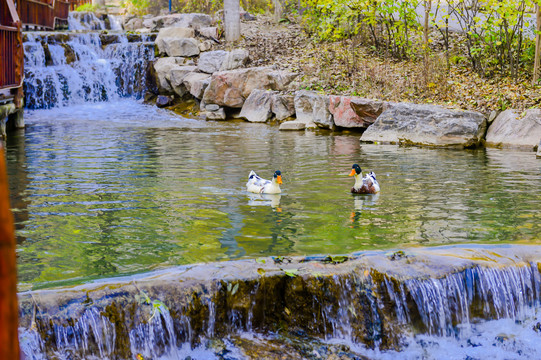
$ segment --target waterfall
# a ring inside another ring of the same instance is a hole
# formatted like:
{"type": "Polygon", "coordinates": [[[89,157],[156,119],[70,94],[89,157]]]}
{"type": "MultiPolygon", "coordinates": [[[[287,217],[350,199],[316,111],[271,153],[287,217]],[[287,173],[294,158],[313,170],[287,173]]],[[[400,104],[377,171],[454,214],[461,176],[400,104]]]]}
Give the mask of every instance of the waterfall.
{"type": "Polygon", "coordinates": [[[70,12],[68,16],[68,28],[70,31],[93,30],[105,30],[106,28],[105,22],[97,17],[93,12],[70,12]]]}
{"type": "Polygon", "coordinates": [[[28,33],[24,42],[25,62],[25,80],[24,84],[26,107],[32,109],[47,108],[91,102],[110,101],[129,96],[139,98],[144,94],[147,62],[154,57],[153,43],[149,42],[147,36],[131,36],[129,40],[126,34],[101,34],[93,32],[84,33],[28,33]]]}
{"type": "Polygon", "coordinates": [[[122,26],[119,20],[116,15],[109,14],[108,17],[110,26],[110,30],[117,31],[121,31],[122,29],[123,31],[122,26]]]}
{"type": "MultiPolygon", "coordinates": [[[[505,342],[512,334],[500,335],[496,329],[504,328],[521,333],[521,337],[534,337],[541,326],[536,314],[540,299],[541,277],[536,263],[522,263],[515,266],[499,267],[474,266],[439,278],[413,278],[401,280],[374,270],[366,270],[314,279],[291,281],[289,286],[281,280],[271,278],[263,282],[245,282],[240,287],[215,283],[201,292],[209,296],[200,298],[183,290],[189,301],[175,294],[167,304],[155,300],[142,303],[138,300],[120,305],[115,304],[115,296],[109,297],[107,306],[91,305],[74,320],[73,313],[64,315],[67,319],[51,321],[51,311],[47,311],[43,320],[37,317],[37,325],[21,330],[21,341],[23,350],[29,359],[47,358],[47,353],[53,353],[62,358],[133,358],[139,354],[144,358],[178,359],[201,351],[207,359],[219,358],[206,346],[215,338],[226,338],[231,335],[247,333],[252,337],[259,336],[275,326],[284,327],[320,338],[330,344],[346,344],[353,350],[378,358],[390,358],[398,350],[417,355],[429,348],[443,355],[445,346],[486,346],[519,354],[530,346],[526,340],[522,342],[505,342]],[[491,334],[484,338],[482,332],[491,334]]],[[[169,281],[164,289],[154,282],[153,289],[163,296],[169,291],[178,294],[169,281]]],[[[124,287],[119,293],[119,304],[131,297],[137,299],[140,295],[130,295],[124,287]]],[[[541,349],[528,349],[540,355],[541,349]]],[[[70,309],[61,307],[63,313],[70,309]]]]}

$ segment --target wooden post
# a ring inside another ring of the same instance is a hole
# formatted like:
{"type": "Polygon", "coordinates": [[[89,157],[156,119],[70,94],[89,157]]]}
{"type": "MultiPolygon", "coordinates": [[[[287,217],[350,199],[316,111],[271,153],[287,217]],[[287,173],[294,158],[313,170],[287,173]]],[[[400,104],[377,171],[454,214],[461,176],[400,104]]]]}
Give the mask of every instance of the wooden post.
{"type": "Polygon", "coordinates": [[[240,39],[240,0],[224,0],[224,26],[226,42],[230,43],[235,42],[240,39]]]}
{"type": "Polygon", "coordinates": [[[10,208],[10,204],[5,157],[2,143],[0,141],[0,359],[12,359],[16,360],[20,358],[18,338],[18,320],[17,287],[15,242],[13,218],[10,208]]]}
{"type": "Polygon", "coordinates": [[[282,5],[281,0],[273,0],[274,10],[274,20],[277,24],[281,20],[283,13],[283,9],[282,5]]]}
{"type": "Polygon", "coordinates": [[[541,38],[540,34],[541,28],[541,13],[539,4],[536,4],[536,33],[535,48],[534,67],[532,81],[532,83],[534,86],[537,82],[539,77],[539,73],[541,45],[541,38]]]}

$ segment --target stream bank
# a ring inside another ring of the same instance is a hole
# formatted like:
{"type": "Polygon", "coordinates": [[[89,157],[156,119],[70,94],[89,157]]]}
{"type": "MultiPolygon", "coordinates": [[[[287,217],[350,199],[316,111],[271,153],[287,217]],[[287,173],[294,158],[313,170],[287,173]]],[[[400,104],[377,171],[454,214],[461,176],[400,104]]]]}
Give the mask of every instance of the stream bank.
{"type": "MultiPolygon", "coordinates": [[[[154,62],[152,70],[149,75],[151,85],[146,101],[156,101],[159,106],[174,109],[184,100],[195,100],[199,107],[201,117],[210,120],[224,120],[234,118],[241,118],[251,122],[266,122],[275,120],[281,123],[281,130],[323,129],[355,131],[362,133],[361,142],[425,146],[434,147],[473,148],[481,146],[521,148],[528,151],[536,151],[541,140],[541,116],[537,110],[531,109],[521,112],[511,109],[501,112],[493,111],[486,113],[459,110],[431,104],[417,104],[338,94],[334,95],[312,90],[303,90],[309,70],[292,61],[273,64],[261,58],[270,51],[278,52],[277,44],[291,44],[299,48],[299,40],[293,41],[290,35],[278,42],[275,32],[269,31],[269,42],[262,41],[262,35],[254,36],[252,41],[259,41],[258,46],[250,45],[250,29],[262,25],[255,20],[243,22],[246,35],[242,42],[243,48],[225,47],[218,38],[219,32],[213,24],[215,20],[209,17],[205,21],[187,23],[184,19],[195,14],[162,15],[152,23],[151,31],[158,31],[156,43],[159,56],[154,62]]],[[[195,106],[190,112],[198,116],[198,110],[195,106]]]]}

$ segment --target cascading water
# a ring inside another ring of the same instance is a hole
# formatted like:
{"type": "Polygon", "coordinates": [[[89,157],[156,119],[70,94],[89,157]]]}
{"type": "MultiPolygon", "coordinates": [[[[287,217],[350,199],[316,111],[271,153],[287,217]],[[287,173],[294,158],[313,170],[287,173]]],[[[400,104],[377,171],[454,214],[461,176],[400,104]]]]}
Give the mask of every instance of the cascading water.
{"type": "MultiPolygon", "coordinates": [[[[338,292],[319,295],[303,292],[307,304],[312,304],[312,308],[304,309],[313,319],[295,320],[289,325],[308,333],[315,328],[320,328],[318,337],[330,345],[347,345],[353,353],[381,359],[397,357],[416,359],[438,359],[447,354],[447,358],[466,359],[472,355],[498,353],[505,354],[504,358],[541,358],[541,346],[532,345],[531,340],[539,338],[540,318],[536,311],[539,306],[541,279],[537,264],[497,268],[474,267],[439,278],[414,278],[401,281],[384,274],[366,270],[362,274],[336,275],[320,280],[318,287],[331,289],[334,285],[338,292]],[[516,335],[521,338],[510,341],[516,335]]],[[[55,324],[50,328],[38,320],[37,330],[26,329],[21,332],[23,350],[29,359],[47,358],[45,342],[59,358],[84,358],[92,355],[101,358],[133,358],[140,355],[145,359],[183,359],[187,356],[199,359],[222,359],[209,345],[214,337],[245,336],[252,338],[268,338],[261,323],[261,312],[265,313],[265,303],[272,303],[266,298],[271,293],[261,284],[251,284],[240,301],[247,305],[248,312],[232,303],[224,310],[224,300],[216,297],[225,290],[222,284],[209,292],[212,296],[203,302],[201,310],[182,312],[178,308],[170,309],[160,301],[147,301],[138,306],[146,307],[143,313],[127,318],[119,327],[117,315],[111,317],[111,309],[87,308],[75,323],[55,324]],[[126,346],[121,350],[114,346],[116,338],[125,339],[115,343],[126,346]],[[136,323],[137,315],[148,319],[136,323]],[[43,340],[37,332],[49,334],[43,340]],[[202,316],[204,320],[194,327],[202,316]]],[[[229,359],[247,359],[232,341],[225,340],[229,359]]],[[[272,312],[286,312],[288,317],[303,316],[288,310],[281,311],[274,308],[267,316],[272,316],[272,312]]],[[[228,285],[227,292],[235,291],[228,285]]],[[[289,303],[285,309],[296,305],[289,303]]]]}
{"type": "Polygon", "coordinates": [[[106,25],[104,21],[99,18],[92,12],[70,12],[68,16],[68,27],[70,31],[93,30],[106,30],[106,25]]]}
{"type": "Polygon", "coordinates": [[[146,67],[154,55],[153,44],[146,35],[128,37],[124,34],[102,34],[94,32],[85,33],[28,33],[24,42],[25,54],[25,83],[24,83],[26,107],[32,109],[47,108],[79,104],[83,102],[95,102],[116,100],[123,97],[141,98],[145,89],[146,67]]]}

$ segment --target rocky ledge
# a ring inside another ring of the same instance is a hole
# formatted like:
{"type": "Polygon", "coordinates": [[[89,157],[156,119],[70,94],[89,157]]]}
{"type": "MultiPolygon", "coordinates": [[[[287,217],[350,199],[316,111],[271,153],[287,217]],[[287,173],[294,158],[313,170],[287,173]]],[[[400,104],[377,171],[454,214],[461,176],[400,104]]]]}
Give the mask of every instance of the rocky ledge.
{"type": "Polygon", "coordinates": [[[461,246],[424,249],[420,248],[385,252],[381,251],[363,252],[345,256],[293,257],[276,257],[184,266],[133,277],[121,278],[66,288],[20,293],[20,319],[24,339],[33,339],[47,356],[68,353],[72,359],[93,357],[123,359],[133,359],[140,353],[145,358],[156,358],[185,343],[194,348],[207,340],[235,337],[247,332],[267,339],[272,334],[297,334],[306,339],[321,339],[341,338],[350,343],[378,349],[400,349],[402,337],[410,333],[446,336],[456,331],[455,327],[482,319],[513,318],[529,307],[539,303],[541,291],[541,246],[461,246]]]}
{"type": "Polygon", "coordinates": [[[485,116],[477,112],[452,110],[432,105],[421,105],[400,103],[389,106],[363,134],[361,138],[362,142],[382,143],[456,147],[464,148],[477,147],[482,140],[486,130],[487,122],[485,116]]]}

